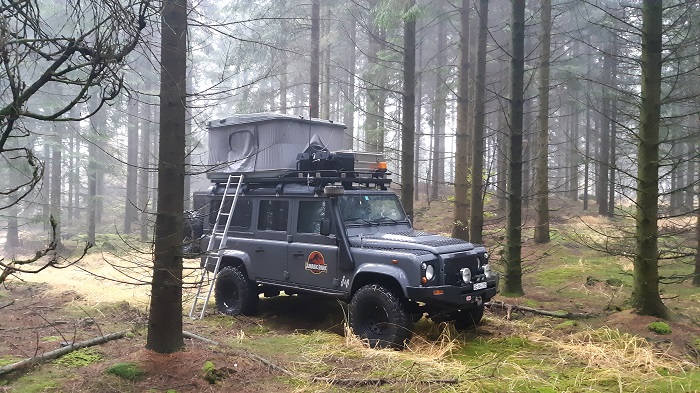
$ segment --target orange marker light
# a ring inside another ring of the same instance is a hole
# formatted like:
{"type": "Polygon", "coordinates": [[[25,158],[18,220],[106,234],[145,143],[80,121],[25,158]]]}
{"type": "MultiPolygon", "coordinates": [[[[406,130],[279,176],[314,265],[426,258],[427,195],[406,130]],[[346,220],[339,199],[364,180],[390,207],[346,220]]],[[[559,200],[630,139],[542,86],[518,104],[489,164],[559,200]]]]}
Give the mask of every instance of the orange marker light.
{"type": "Polygon", "coordinates": [[[378,162],[377,165],[377,169],[380,171],[386,171],[387,169],[387,162],[378,162]]]}
{"type": "Polygon", "coordinates": [[[427,279],[426,277],[422,277],[421,281],[423,284],[427,283],[427,279]]]}
{"type": "Polygon", "coordinates": [[[433,295],[443,295],[444,293],[444,291],[442,290],[434,290],[433,293],[433,295]]]}
{"type": "Polygon", "coordinates": [[[394,259],[394,260],[391,261],[393,265],[394,264],[398,264],[399,262],[399,261],[394,259]]]}

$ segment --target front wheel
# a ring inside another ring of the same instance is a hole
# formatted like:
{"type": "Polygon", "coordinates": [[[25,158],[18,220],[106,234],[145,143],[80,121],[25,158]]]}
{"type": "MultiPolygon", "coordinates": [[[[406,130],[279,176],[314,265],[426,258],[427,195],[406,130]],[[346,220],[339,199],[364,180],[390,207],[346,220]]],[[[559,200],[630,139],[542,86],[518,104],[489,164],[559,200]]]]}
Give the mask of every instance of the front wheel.
{"type": "Polygon", "coordinates": [[[361,288],[354,294],[350,306],[350,325],[354,333],[362,339],[367,339],[371,348],[382,348],[387,347],[402,348],[406,340],[411,339],[413,324],[412,317],[404,300],[381,285],[371,284],[361,288]]]}
{"type": "Polygon", "coordinates": [[[454,324],[456,329],[460,330],[464,330],[472,328],[479,324],[483,316],[484,310],[484,306],[483,305],[456,311],[454,314],[454,324]]]}
{"type": "Polygon", "coordinates": [[[216,281],[215,295],[218,311],[225,314],[234,316],[242,314],[245,315],[252,315],[257,311],[258,295],[255,283],[248,279],[245,274],[241,269],[228,266],[220,271],[217,276],[216,281]]]}

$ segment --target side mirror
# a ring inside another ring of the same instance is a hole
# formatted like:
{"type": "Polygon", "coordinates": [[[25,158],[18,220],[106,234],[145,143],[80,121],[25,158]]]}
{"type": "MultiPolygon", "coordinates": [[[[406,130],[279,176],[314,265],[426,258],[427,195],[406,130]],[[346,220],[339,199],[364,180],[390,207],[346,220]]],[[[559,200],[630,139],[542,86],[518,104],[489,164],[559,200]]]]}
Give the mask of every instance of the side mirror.
{"type": "Polygon", "coordinates": [[[321,220],[320,227],[320,234],[324,236],[327,236],[331,234],[331,221],[329,218],[325,218],[321,220]]]}

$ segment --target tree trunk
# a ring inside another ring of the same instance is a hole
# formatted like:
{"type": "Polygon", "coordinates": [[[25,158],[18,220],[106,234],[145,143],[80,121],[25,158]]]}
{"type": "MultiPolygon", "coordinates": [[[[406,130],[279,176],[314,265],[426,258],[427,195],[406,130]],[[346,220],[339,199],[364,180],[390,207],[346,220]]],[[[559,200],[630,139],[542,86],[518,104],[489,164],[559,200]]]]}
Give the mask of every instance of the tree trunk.
{"type": "Polygon", "coordinates": [[[694,145],[692,141],[686,142],[687,150],[687,155],[688,159],[687,164],[686,180],[685,201],[684,203],[686,212],[692,212],[694,208],[695,185],[694,184],[695,180],[696,166],[695,168],[696,153],[694,145]]]}
{"type": "MultiPolygon", "coordinates": [[[[67,194],[67,222],[70,223],[74,220],[74,200],[75,188],[78,184],[74,182],[75,177],[74,174],[77,169],[75,163],[75,159],[77,152],[75,148],[76,136],[75,127],[79,126],[76,122],[70,125],[68,148],[68,170],[67,183],[68,187],[67,194]]],[[[75,117],[72,114],[71,117],[75,117]]]]}
{"type": "Polygon", "coordinates": [[[700,288],[700,210],[698,210],[697,218],[696,222],[697,240],[697,244],[695,258],[695,263],[693,281],[693,285],[700,288]]]}
{"type": "Polygon", "coordinates": [[[351,14],[348,28],[349,40],[349,46],[347,56],[347,62],[346,66],[347,70],[346,94],[347,100],[345,105],[344,122],[346,126],[344,148],[353,150],[355,132],[355,124],[354,119],[356,106],[355,105],[355,83],[356,61],[356,35],[357,28],[355,20],[351,14]]]}
{"type": "MultiPolygon", "coordinates": [[[[152,104],[148,102],[143,102],[141,112],[144,117],[140,142],[139,188],[139,209],[141,214],[139,227],[140,231],[140,239],[143,243],[149,240],[149,207],[150,203],[149,188],[149,183],[151,163],[150,157],[151,155],[150,147],[151,137],[151,129],[153,126],[153,115],[152,104]]],[[[151,91],[152,89],[149,82],[148,90],[151,91]]]]}
{"type": "Polygon", "coordinates": [[[447,96],[446,75],[445,71],[447,63],[445,45],[446,47],[446,22],[444,18],[438,24],[438,34],[436,62],[435,81],[435,95],[433,103],[433,137],[431,187],[430,200],[437,200],[439,197],[439,185],[444,182],[444,154],[446,103],[447,96]]]}
{"type": "Polygon", "coordinates": [[[309,116],[312,118],[319,118],[319,106],[320,50],[320,0],[312,0],[311,25],[311,67],[310,71],[309,116]]]}
{"type": "Polygon", "coordinates": [[[536,163],[536,190],[537,200],[536,204],[537,222],[534,232],[534,241],[541,244],[550,242],[549,225],[549,204],[548,199],[549,189],[548,178],[549,168],[548,164],[549,154],[549,103],[550,71],[550,49],[551,27],[551,0],[541,0],[541,18],[542,30],[540,43],[541,47],[540,63],[539,104],[539,126],[537,136],[536,163]]]}
{"type": "Polygon", "coordinates": [[[642,5],[643,21],[642,28],[640,125],[638,139],[638,173],[637,186],[635,248],[632,303],[636,311],[642,315],[651,315],[663,318],[668,317],[668,310],[661,300],[659,293],[658,254],[658,194],[659,180],[658,176],[659,162],[659,136],[661,92],[662,42],[662,3],[654,0],[644,0],[642,5]]]}
{"type": "Polygon", "coordinates": [[[589,189],[590,171],[590,144],[592,136],[591,127],[591,106],[590,93],[592,86],[591,79],[591,62],[590,49],[587,58],[587,68],[586,97],[586,127],[585,142],[584,165],[584,178],[583,211],[588,210],[589,189]]]}
{"type": "Polygon", "coordinates": [[[486,66],[486,46],[488,35],[488,22],[489,0],[480,0],[477,18],[479,20],[474,95],[474,113],[472,139],[472,178],[470,198],[470,238],[472,242],[483,243],[483,223],[484,209],[483,205],[485,192],[484,187],[483,171],[485,149],[484,145],[485,131],[485,108],[486,98],[485,94],[486,66]]]}
{"type": "Polygon", "coordinates": [[[580,163],[579,158],[580,155],[578,141],[579,143],[579,111],[575,104],[571,103],[571,118],[570,116],[571,123],[571,144],[569,150],[569,156],[568,165],[570,165],[571,170],[569,178],[570,180],[570,196],[573,201],[578,201],[579,181],[579,167],[580,163]]]}
{"type": "Polygon", "coordinates": [[[502,211],[506,210],[507,200],[507,189],[508,155],[508,136],[506,113],[499,115],[498,122],[498,126],[496,139],[497,151],[497,173],[496,192],[498,203],[498,209],[502,211]]]}
{"type": "Polygon", "coordinates": [[[57,249],[61,249],[62,203],[62,186],[62,133],[57,129],[57,124],[54,124],[54,129],[53,144],[51,150],[51,190],[50,194],[51,208],[51,215],[57,224],[54,231],[55,237],[53,240],[57,243],[57,249]]]}
{"type": "Polygon", "coordinates": [[[321,117],[325,119],[331,119],[330,105],[331,99],[331,37],[330,38],[331,30],[331,9],[330,4],[326,4],[326,19],[324,22],[324,48],[323,53],[324,57],[323,62],[324,66],[323,79],[323,91],[322,100],[321,117]]]}
{"type": "MultiPolygon", "coordinates": [[[[407,215],[412,219],[414,214],[413,207],[413,201],[414,185],[413,183],[414,171],[415,117],[415,103],[416,99],[415,95],[416,59],[416,21],[414,17],[408,15],[404,20],[404,58],[403,81],[403,97],[401,151],[401,176],[402,180],[401,189],[401,199],[407,215]]],[[[409,0],[406,6],[406,12],[410,11],[415,5],[415,0],[409,0]]]]}
{"type": "MultiPolygon", "coordinates": [[[[469,240],[469,164],[469,132],[468,125],[470,116],[469,111],[469,35],[470,0],[462,0],[460,11],[460,18],[461,24],[459,39],[459,63],[458,74],[457,119],[455,160],[455,179],[454,183],[455,195],[454,199],[455,203],[452,233],[452,237],[469,240]]],[[[479,142],[483,144],[483,138],[479,137],[479,142]]],[[[473,176],[481,178],[481,174],[473,176]]]]}
{"type": "MultiPolygon", "coordinates": [[[[365,147],[367,151],[374,152],[384,152],[384,140],[383,117],[384,103],[386,95],[383,91],[385,88],[383,73],[384,75],[383,65],[380,60],[381,52],[385,35],[384,30],[379,24],[379,21],[372,19],[368,36],[368,59],[367,70],[365,74],[366,98],[365,123],[364,127],[365,137],[365,147]]],[[[378,1],[371,1],[370,6],[371,12],[376,14],[376,9],[378,6],[378,1]]]]}
{"type": "Polygon", "coordinates": [[[138,204],[137,197],[137,185],[138,147],[139,131],[138,112],[138,104],[135,97],[130,97],[127,106],[127,123],[128,131],[127,162],[126,195],[124,221],[124,233],[128,234],[132,232],[132,225],[137,219],[137,208],[138,204]]]}
{"type": "MultiPolygon", "coordinates": [[[[416,75],[416,96],[415,117],[415,130],[414,167],[414,200],[418,201],[420,194],[420,179],[419,179],[421,155],[420,154],[421,148],[420,150],[422,131],[422,115],[423,111],[422,100],[422,93],[423,89],[422,82],[423,82],[422,73],[418,71],[416,75]]],[[[418,70],[422,69],[422,55],[423,51],[422,40],[417,43],[417,61],[416,61],[418,70]]]]}
{"type": "Polygon", "coordinates": [[[603,80],[601,106],[602,104],[602,113],[600,117],[600,149],[599,162],[600,170],[596,179],[598,186],[597,191],[598,214],[605,216],[610,215],[608,201],[609,203],[609,172],[611,167],[610,162],[610,154],[611,148],[610,144],[611,120],[612,116],[611,95],[614,94],[613,81],[613,55],[611,52],[615,49],[611,46],[606,47],[603,57],[603,71],[604,75],[603,80]]]}
{"type": "MultiPolygon", "coordinates": [[[[87,219],[87,242],[90,244],[95,244],[96,236],[97,193],[97,164],[98,160],[97,145],[97,138],[98,120],[101,115],[101,111],[93,115],[89,120],[89,133],[90,137],[88,143],[88,157],[87,180],[88,191],[87,206],[88,210],[87,219]]],[[[93,97],[90,101],[90,111],[94,110],[98,104],[97,97],[93,97]]]]}
{"type": "Polygon", "coordinates": [[[154,266],[146,348],[159,353],[170,353],[181,350],[184,345],[182,330],[182,278],[183,264],[181,252],[183,236],[183,213],[184,205],[182,196],[184,191],[186,71],[187,15],[187,0],[164,0],[162,12],[160,112],[158,199],[156,219],[154,256],[154,266]]]}
{"type": "Polygon", "coordinates": [[[524,55],[524,22],[525,0],[512,0],[511,33],[511,76],[510,120],[509,149],[507,183],[506,243],[504,255],[505,268],[503,293],[510,296],[521,296],[524,292],[522,286],[521,244],[522,200],[522,150],[523,116],[524,55]]]}
{"type": "Polygon", "coordinates": [[[44,228],[48,228],[48,220],[51,213],[51,202],[50,198],[51,180],[51,147],[48,135],[45,134],[43,138],[43,155],[42,157],[44,161],[44,175],[42,179],[43,183],[41,188],[42,210],[42,221],[44,228]]]}

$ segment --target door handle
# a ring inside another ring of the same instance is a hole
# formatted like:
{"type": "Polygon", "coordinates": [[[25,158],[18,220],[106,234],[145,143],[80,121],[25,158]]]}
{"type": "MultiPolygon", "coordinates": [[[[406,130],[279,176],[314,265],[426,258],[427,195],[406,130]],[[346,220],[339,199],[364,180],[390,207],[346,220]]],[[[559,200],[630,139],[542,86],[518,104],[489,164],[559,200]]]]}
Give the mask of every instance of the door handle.
{"type": "Polygon", "coordinates": [[[263,252],[266,251],[262,248],[257,248],[253,251],[258,252],[263,252]]]}
{"type": "Polygon", "coordinates": [[[293,252],[292,255],[296,257],[301,257],[305,254],[303,252],[297,251],[298,252],[293,252]]]}

